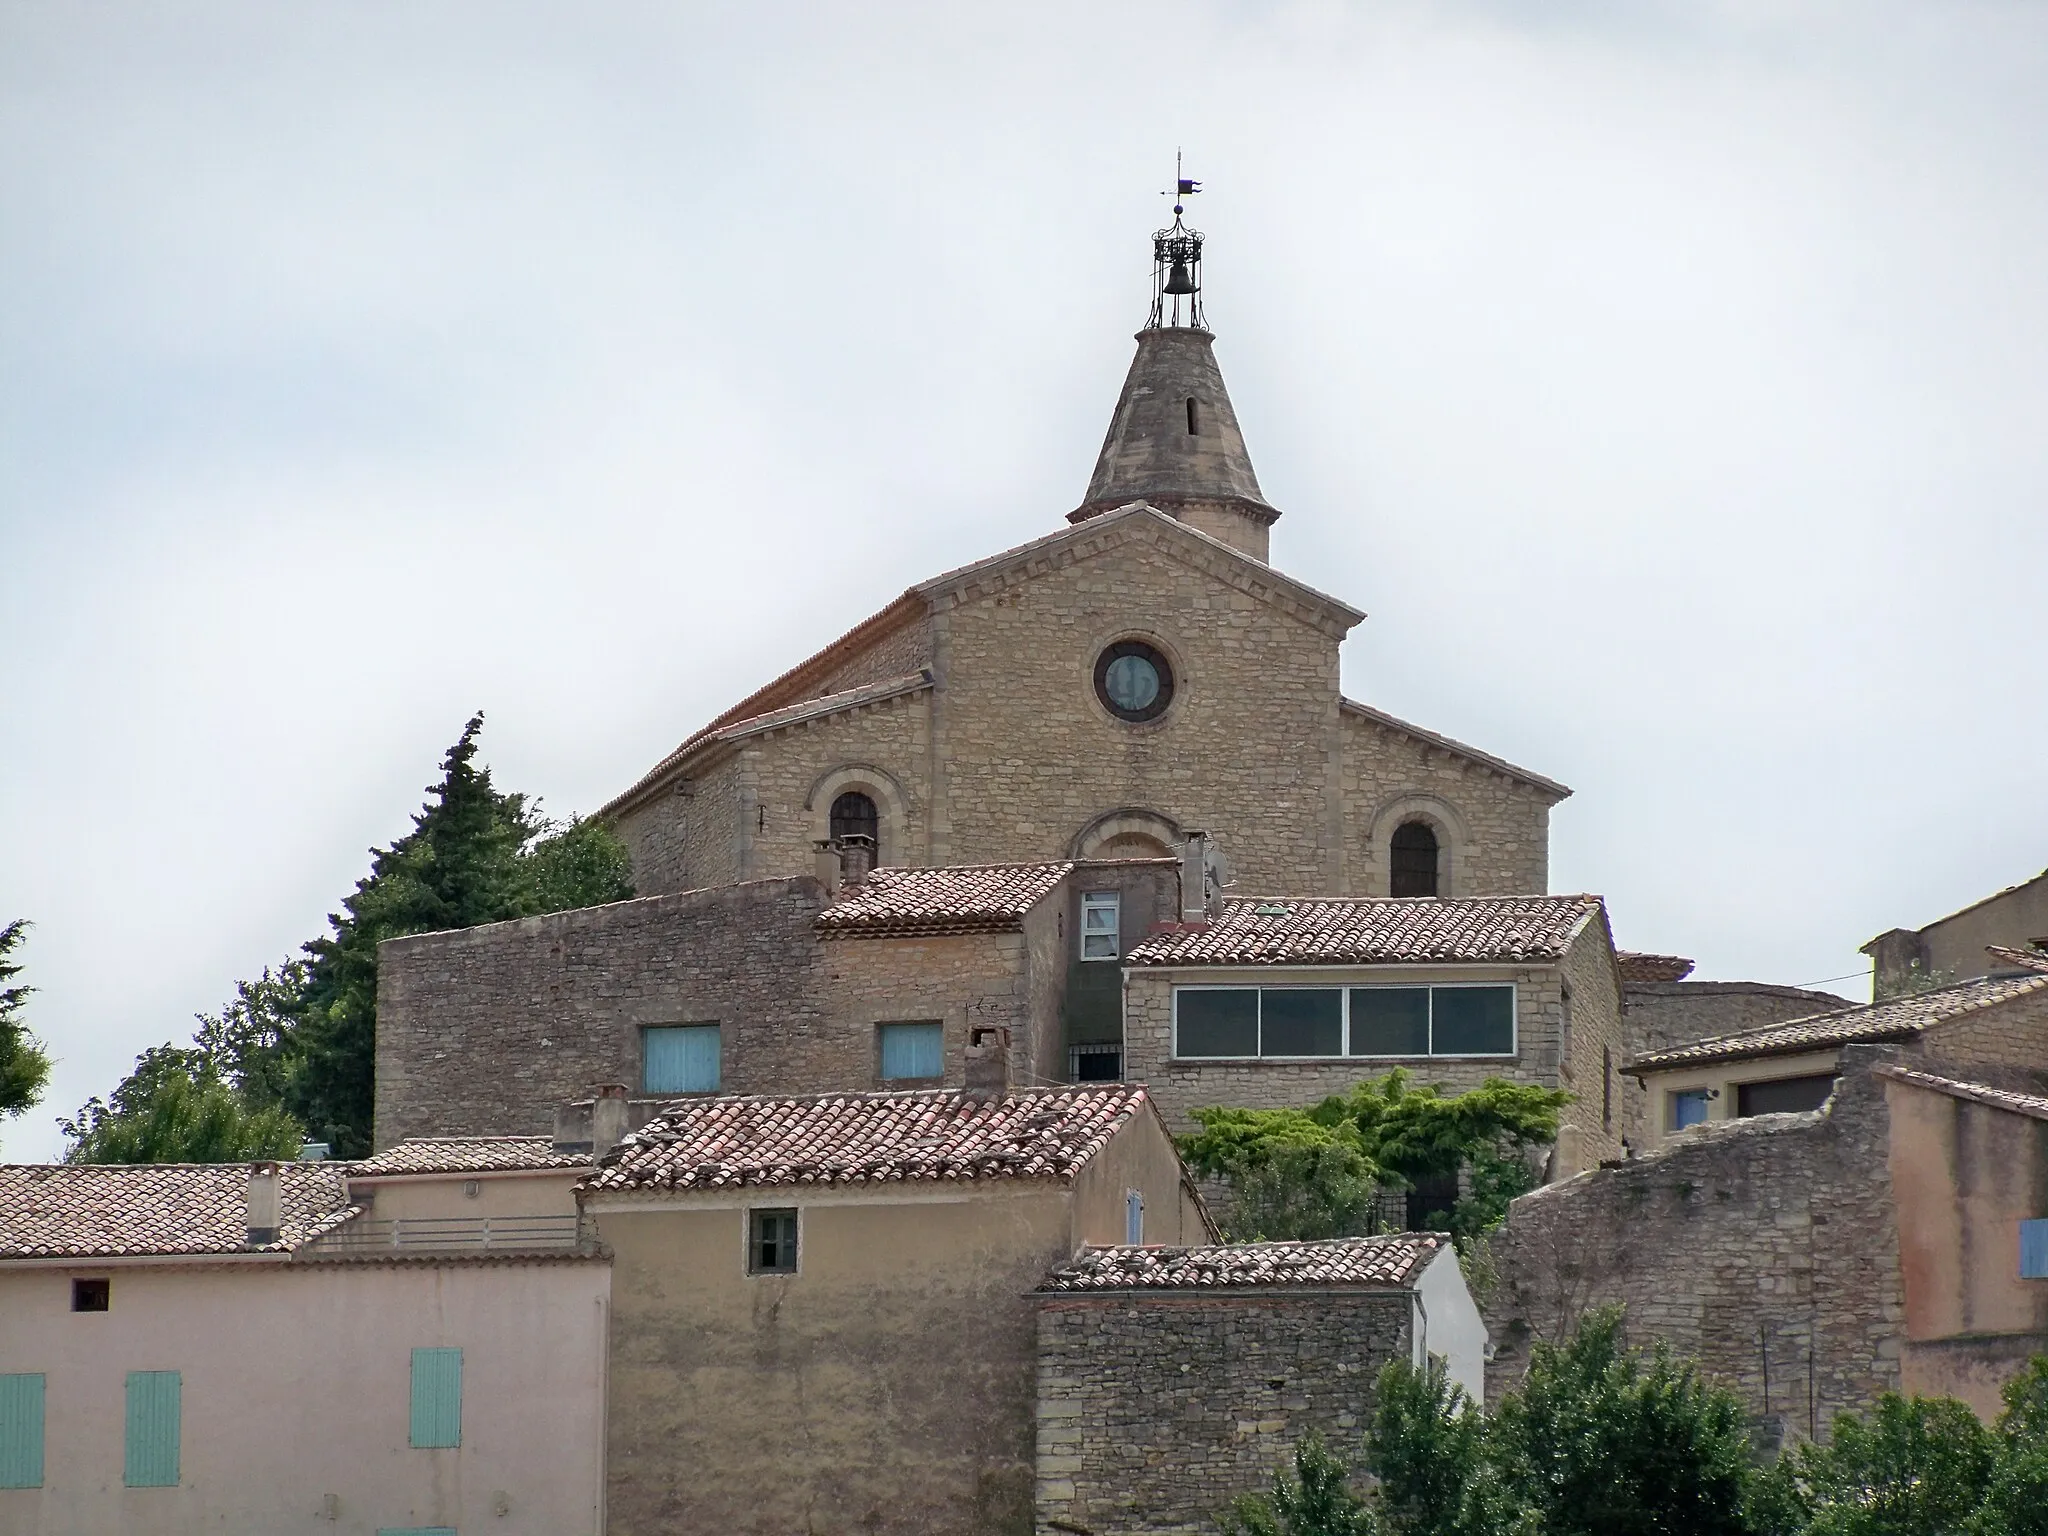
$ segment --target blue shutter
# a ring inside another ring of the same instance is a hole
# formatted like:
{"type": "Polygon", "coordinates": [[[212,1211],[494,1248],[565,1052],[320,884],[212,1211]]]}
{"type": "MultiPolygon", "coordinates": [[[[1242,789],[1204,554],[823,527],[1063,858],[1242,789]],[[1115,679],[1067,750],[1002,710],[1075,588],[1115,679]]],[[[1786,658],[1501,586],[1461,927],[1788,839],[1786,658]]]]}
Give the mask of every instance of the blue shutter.
{"type": "Polygon", "coordinates": [[[881,1057],[880,1074],[883,1079],[935,1079],[943,1076],[943,1027],[937,1023],[881,1024],[880,1029],[881,1057]]]}
{"type": "Polygon", "coordinates": [[[721,1085],[720,1060],[720,1033],[718,1025],[647,1028],[644,1033],[644,1083],[647,1091],[661,1093],[716,1093],[721,1085]]]}
{"type": "Polygon", "coordinates": [[[0,1374],[0,1489],[39,1488],[43,1483],[45,1378],[41,1373],[27,1374],[0,1374]]]}
{"type": "Polygon", "coordinates": [[[181,1377],[177,1371],[134,1371],[126,1376],[126,1432],[124,1485],[131,1487],[176,1487],[180,1481],[181,1377]]]}
{"type": "Polygon", "coordinates": [[[2019,1222],[2020,1250],[2020,1277],[2048,1279],[2048,1219],[2030,1219],[2019,1222]]]}
{"type": "Polygon", "coordinates": [[[459,1446],[462,1385],[462,1351],[458,1348],[415,1348],[412,1352],[410,1422],[410,1443],[413,1448],[450,1448],[459,1446]]]}
{"type": "Polygon", "coordinates": [[[1126,1192],[1126,1245],[1138,1245],[1143,1243],[1143,1218],[1144,1212],[1142,1192],[1133,1189],[1126,1192]]]}

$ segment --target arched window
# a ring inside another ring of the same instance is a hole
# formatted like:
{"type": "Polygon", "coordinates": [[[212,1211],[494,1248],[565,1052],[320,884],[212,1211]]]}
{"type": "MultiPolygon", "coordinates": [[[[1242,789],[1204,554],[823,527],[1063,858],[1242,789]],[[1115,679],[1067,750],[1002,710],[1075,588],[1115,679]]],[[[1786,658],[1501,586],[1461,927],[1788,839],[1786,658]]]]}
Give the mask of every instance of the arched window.
{"type": "Polygon", "coordinates": [[[1396,897],[1435,897],[1439,889],[1439,844],[1434,830],[1424,821],[1409,821],[1397,827],[1390,840],[1391,862],[1390,894],[1396,897]]]}

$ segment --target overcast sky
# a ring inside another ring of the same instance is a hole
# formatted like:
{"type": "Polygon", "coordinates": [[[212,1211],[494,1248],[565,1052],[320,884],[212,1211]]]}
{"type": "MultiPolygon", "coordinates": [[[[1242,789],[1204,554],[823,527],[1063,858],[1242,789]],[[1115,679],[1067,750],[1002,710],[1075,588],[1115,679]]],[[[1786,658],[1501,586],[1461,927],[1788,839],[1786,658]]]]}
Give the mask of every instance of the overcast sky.
{"type": "Polygon", "coordinates": [[[1553,889],[1604,892],[1623,945],[1696,955],[1702,977],[1814,982],[1862,969],[1856,946],[1885,927],[1920,924],[2048,864],[2048,712],[2041,707],[2048,555],[2048,6],[2019,4],[1520,3],[871,5],[185,4],[0,4],[0,917],[30,917],[31,1020],[60,1058],[50,1103],[0,1136],[13,1160],[58,1155],[55,1120],[309,936],[407,819],[470,710],[498,779],[564,813],[598,806],[704,720],[921,578],[1053,530],[1080,497],[1148,297],[1149,245],[1177,145],[1187,152],[1219,354],[1277,524],[1274,562],[1370,612],[1345,649],[1346,692],[1574,785],[1553,821],[1553,889]]]}

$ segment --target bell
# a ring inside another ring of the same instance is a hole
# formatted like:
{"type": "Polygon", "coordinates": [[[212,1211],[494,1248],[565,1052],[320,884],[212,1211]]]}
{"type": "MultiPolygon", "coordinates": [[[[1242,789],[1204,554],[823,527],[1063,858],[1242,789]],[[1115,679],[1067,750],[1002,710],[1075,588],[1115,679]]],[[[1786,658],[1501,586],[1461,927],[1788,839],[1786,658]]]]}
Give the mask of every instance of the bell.
{"type": "Polygon", "coordinates": [[[1164,293],[1170,295],[1182,295],[1191,294],[1197,291],[1197,286],[1191,278],[1187,264],[1180,260],[1175,260],[1163,289],[1164,293]]]}

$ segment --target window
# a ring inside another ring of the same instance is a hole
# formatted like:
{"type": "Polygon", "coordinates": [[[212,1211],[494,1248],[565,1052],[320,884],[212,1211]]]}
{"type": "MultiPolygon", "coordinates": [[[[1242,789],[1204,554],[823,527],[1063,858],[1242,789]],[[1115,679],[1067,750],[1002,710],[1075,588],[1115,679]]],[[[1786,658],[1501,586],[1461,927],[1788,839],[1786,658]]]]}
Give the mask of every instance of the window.
{"type": "Polygon", "coordinates": [[[1198,401],[1192,397],[1188,397],[1185,401],[1185,406],[1187,429],[1187,436],[1200,436],[1200,414],[1198,401]]]}
{"type": "Polygon", "coordinates": [[[0,1489],[40,1488],[43,1483],[45,1376],[39,1373],[0,1374],[0,1489]]]}
{"type": "Polygon", "coordinates": [[[1081,958],[1085,960],[1114,960],[1120,958],[1120,895],[1115,892],[1083,893],[1081,909],[1082,947],[1081,958]]]}
{"type": "Polygon", "coordinates": [[[410,1428],[409,1441],[412,1448],[455,1448],[461,1445],[462,1352],[460,1348],[413,1348],[411,1356],[410,1428]]]}
{"type": "Polygon", "coordinates": [[[1120,1045],[1097,1043],[1069,1046],[1069,1080],[1075,1082],[1116,1082],[1121,1080],[1122,1051],[1120,1045]]]}
{"type": "Polygon", "coordinates": [[[1709,1117],[1710,1090],[1701,1088],[1674,1092],[1668,1095],[1670,1128],[1674,1133],[1705,1122],[1709,1117]]]}
{"type": "Polygon", "coordinates": [[[136,1371],[126,1374],[125,1452],[124,1484],[129,1487],[176,1487],[180,1481],[181,1375],[175,1371],[136,1371]]]}
{"type": "Polygon", "coordinates": [[[1611,1048],[1602,1046],[1602,1120],[1603,1130],[1611,1130],[1613,1124],[1612,1101],[1613,1065],[1611,1048]]]}
{"type": "Polygon", "coordinates": [[[1737,1090],[1737,1116],[1744,1117],[1781,1112],[1805,1112],[1819,1109],[1831,1095],[1835,1078],[1834,1074],[1819,1074],[1771,1081],[1740,1084],[1737,1090]]]}
{"type": "MultiPolygon", "coordinates": [[[[2048,1279],[2048,1219],[2024,1219],[2019,1222],[2020,1277],[2048,1279]]],[[[1,1481],[0,1486],[9,1486],[1,1481]]]]}
{"type": "Polygon", "coordinates": [[[104,1312],[110,1309],[110,1280],[105,1278],[82,1278],[73,1280],[71,1309],[75,1312],[104,1312]]]}
{"type": "Polygon", "coordinates": [[[1126,1224],[1125,1243],[1131,1245],[1138,1245],[1143,1243],[1143,1225],[1144,1209],[1142,1191],[1129,1188],[1126,1192],[1126,1224]]]}
{"type": "Polygon", "coordinates": [[[716,1093],[721,1085],[721,1051],[719,1026],[713,1023],[678,1026],[647,1027],[643,1032],[643,1080],[646,1091],[654,1093],[716,1093]]]}
{"type": "Polygon", "coordinates": [[[793,1209],[754,1210],[749,1213],[748,1273],[753,1274],[795,1274],[798,1266],[798,1213],[793,1209]]]}
{"type": "Polygon", "coordinates": [[[1395,897],[1436,897],[1439,893],[1439,844],[1434,830],[1424,821],[1408,821],[1395,830],[1390,841],[1390,894],[1395,897]]]}
{"type": "Polygon", "coordinates": [[[1116,718],[1135,723],[1149,721],[1163,714],[1171,701],[1175,686],[1173,672],[1165,656],[1151,645],[1137,640],[1123,640],[1106,647],[1097,660],[1093,676],[1099,700],[1116,718]]]}
{"type": "Polygon", "coordinates": [[[943,1027],[935,1022],[882,1023],[878,1027],[879,1057],[879,1077],[885,1081],[936,1080],[943,1078],[943,1027]]]}
{"type": "Polygon", "coordinates": [[[835,798],[829,810],[828,835],[835,843],[851,837],[865,838],[871,846],[878,840],[879,818],[877,806],[870,796],[859,791],[846,791],[835,798]]]}
{"type": "Polygon", "coordinates": [[[1458,1056],[1514,1056],[1516,1048],[1514,987],[1508,983],[1395,987],[1181,987],[1174,992],[1176,1058],[1302,1058],[1458,1056]]]}

